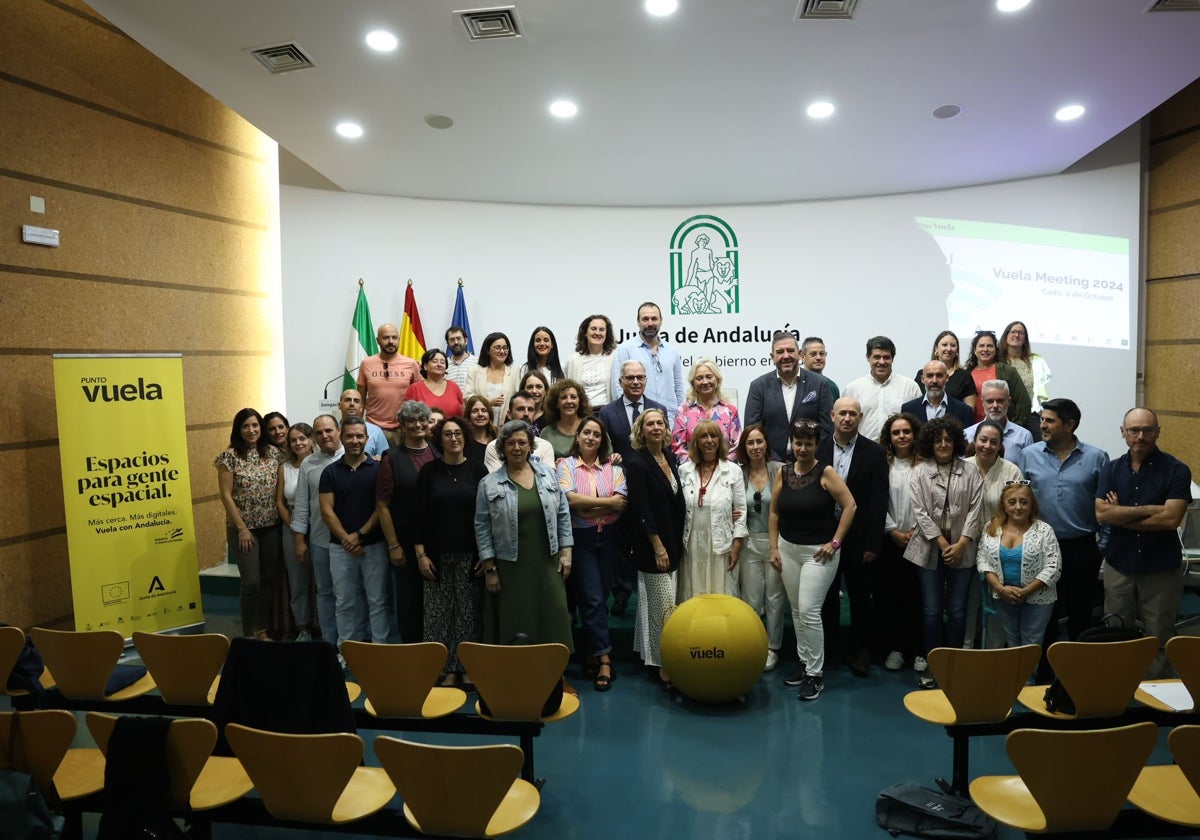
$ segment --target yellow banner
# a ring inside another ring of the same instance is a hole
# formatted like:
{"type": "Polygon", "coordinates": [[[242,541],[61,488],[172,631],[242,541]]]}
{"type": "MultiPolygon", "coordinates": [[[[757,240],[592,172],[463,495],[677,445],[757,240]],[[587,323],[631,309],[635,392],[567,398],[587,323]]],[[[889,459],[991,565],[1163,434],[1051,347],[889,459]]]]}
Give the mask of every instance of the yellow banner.
{"type": "Polygon", "coordinates": [[[190,490],[181,361],[179,356],[55,356],[54,372],[63,487],[76,629],[116,629],[128,637],[134,630],[155,631],[203,621],[190,490]]]}

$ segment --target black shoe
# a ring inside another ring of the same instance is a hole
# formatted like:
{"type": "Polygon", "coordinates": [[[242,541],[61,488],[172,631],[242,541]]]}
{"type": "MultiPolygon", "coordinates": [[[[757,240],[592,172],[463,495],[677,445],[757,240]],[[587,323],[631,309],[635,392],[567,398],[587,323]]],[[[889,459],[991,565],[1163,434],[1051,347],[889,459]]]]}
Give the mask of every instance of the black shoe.
{"type": "Polygon", "coordinates": [[[610,612],[614,616],[622,616],[627,612],[629,596],[627,595],[616,595],[614,599],[613,605],[610,612]]]}
{"type": "Polygon", "coordinates": [[[823,678],[820,676],[807,675],[804,680],[800,685],[798,696],[799,700],[815,700],[821,693],[823,689],[823,678]]]}
{"type": "Polygon", "coordinates": [[[806,665],[801,663],[784,679],[784,684],[790,686],[795,686],[799,685],[803,682],[807,675],[806,665]]]}

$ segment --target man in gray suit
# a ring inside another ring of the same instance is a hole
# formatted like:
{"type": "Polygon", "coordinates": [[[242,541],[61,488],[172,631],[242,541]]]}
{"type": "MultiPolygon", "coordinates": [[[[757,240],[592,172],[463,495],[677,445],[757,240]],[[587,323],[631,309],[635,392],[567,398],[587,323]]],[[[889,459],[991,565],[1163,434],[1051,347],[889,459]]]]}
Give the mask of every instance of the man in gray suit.
{"type": "Polygon", "coordinates": [[[785,331],[778,331],[773,336],[771,355],[776,370],[755,379],[750,385],[745,405],[744,420],[745,426],[760,422],[765,427],[767,440],[775,458],[790,461],[789,430],[792,423],[800,419],[813,419],[821,424],[823,438],[833,435],[832,407],[834,402],[829,380],[820,374],[800,368],[800,351],[795,335],[785,331]]]}

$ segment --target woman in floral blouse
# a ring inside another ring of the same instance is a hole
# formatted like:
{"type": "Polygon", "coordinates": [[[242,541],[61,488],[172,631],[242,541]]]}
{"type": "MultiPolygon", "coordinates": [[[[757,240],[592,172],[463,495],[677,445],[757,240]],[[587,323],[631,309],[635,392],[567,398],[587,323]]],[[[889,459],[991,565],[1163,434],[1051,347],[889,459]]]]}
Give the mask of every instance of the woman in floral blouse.
{"type": "Polygon", "coordinates": [[[226,512],[228,551],[239,567],[241,583],[240,599],[243,633],[247,636],[269,638],[267,631],[275,582],[275,574],[282,552],[276,496],[279,468],[284,456],[280,450],[268,443],[261,415],[252,408],[244,408],[234,417],[229,447],[215,459],[220,496],[226,512]]]}
{"type": "Polygon", "coordinates": [[[736,405],[726,401],[721,391],[722,377],[719,367],[712,359],[701,358],[692,367],[688,376],[690,387],[685,403],[681,405],[676,413],[672,437],[672,449],[681,464],[688,461],[688,446],[697,425],[703,420],[711,420],[717,423],[726,439],[731,461],[734,457],[742,426],[736,405]]]}

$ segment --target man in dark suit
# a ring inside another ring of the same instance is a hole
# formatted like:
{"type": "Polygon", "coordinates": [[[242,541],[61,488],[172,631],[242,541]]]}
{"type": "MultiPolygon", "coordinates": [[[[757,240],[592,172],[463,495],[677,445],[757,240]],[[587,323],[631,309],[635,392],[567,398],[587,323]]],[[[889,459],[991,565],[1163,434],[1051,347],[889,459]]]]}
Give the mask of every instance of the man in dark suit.
{"type": "MultiPolygon", "coordinates": [[[[627,461],[634,453],[630,438],[633,422],[641,412],[650,409],[658,409],[668,416],[666,406],[644,396],[647,382],[645,367],[640,361],[628,360],[621,364],[618,381],[623,395],[601,408],[597,417],[608,433],[614,452],[627,461]]],[[[626,612],[629,599],[636,583],[636,569],[627,555],[623,552],[619,561],[613,586],[614,601],[611,611],[613,615],[620,616],[626,612]]]]}
{"type": "Polygon", "coordinates": [[[948,378],[948,372],[944,363],[939,360],[932,360],[923,367],[922,376],[925,392],[923,397],[908,401],[901,406],[901,412],[913,414],[923,423],[941,416],[955,417],[965,428],[974,422],[974,411],[970,406],[946,394],[945,389],[948,378]]]}
{"type": "Polygon", "coordinates": [[[888,463],[884,448],[858,433],[862,413],[858,401],[851,397],[843,397],[835,402],[832,415],[835,431],[831,437],[823,439],[818,450],[818,462],[832,466],[845,481],[857,505],[856,514],[841,547],[838,576],[829,590],[822,611],[827,648],[834,644],[840,624],[839,580],[849,597],[851,624],[850,667],[856,675],[865,677],[869,674],[873,603],[872,563],[881,553],[889,495],[888,463]]]}
{"type": "Polygon", "coordinates": [[[644,396],[647,380],[644,366],[641,362],[634,360],[626,360],[621,367],[618,380],[623,395],[601,408],[598,413],[598,418],[605,427],[611,441],[614,452],[621,455],[622,459],[628,458],[633,451],[630,440],[633,420],[643,411],[649,408],[655,408],[667,413],[667,406],[644,396]]]}
{"type": "Polygon", "coordinates": [[[789,431],[792,423],[800,419],[812,419],[821,423],[823,438],[833,434],[832,410],[834,402],[829,380],[820,374],[800,368],[800,351],[795,336],[789,332],[779,331],[773,337],[771,355],[776,371],[756,378],[750,385],[745,405],[744,420],[745,426],[760,422],[765,427],[767,440],[775,459],[790,460],[789,431]]]}

